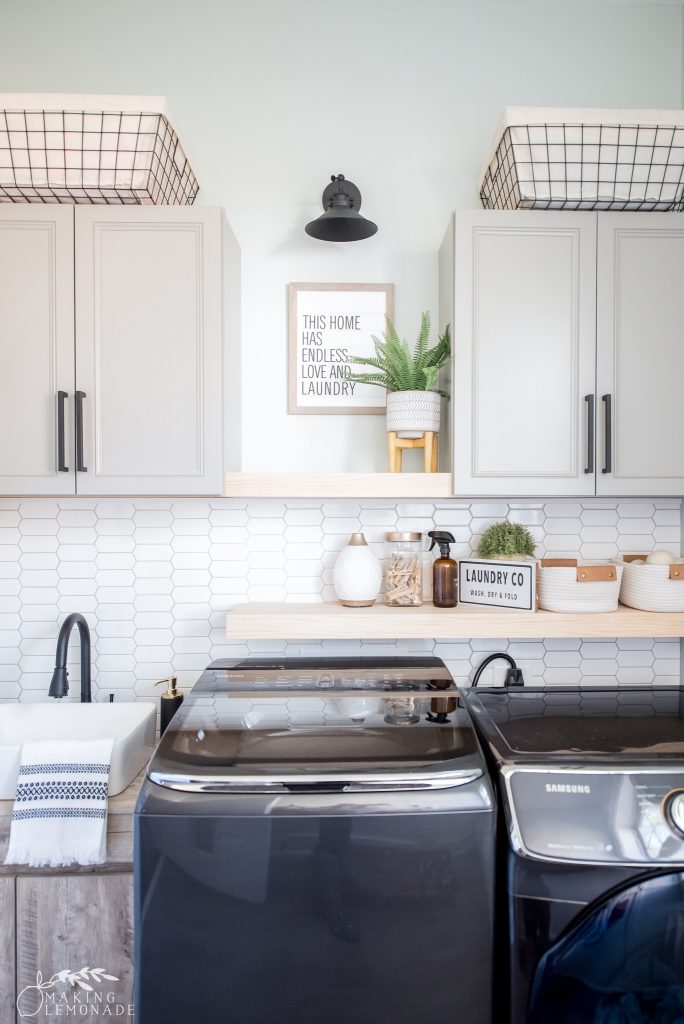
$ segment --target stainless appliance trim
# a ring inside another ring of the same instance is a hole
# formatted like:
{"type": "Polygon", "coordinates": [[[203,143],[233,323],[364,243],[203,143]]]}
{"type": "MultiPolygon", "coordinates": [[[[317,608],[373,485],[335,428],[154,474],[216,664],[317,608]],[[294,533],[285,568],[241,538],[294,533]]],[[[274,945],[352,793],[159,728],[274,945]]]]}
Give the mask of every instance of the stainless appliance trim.
{"type": "Polygon", "coordinates": [[[186,792],[229,793],[288,792],[290,786],[307,789],[324,791],[327,785],[340,786],[344,792],[361,792],[403,790],[428,790],[452,788],[473,782],[483,776],[483,770],[478,768],[443,773],[439,775],[395,775],[383,774],[350,776],[341,774],[315,775],[298,774],[290,775],[280,775],[275,778],[266,778],[262,776],[237,776],[233,778],[217,775],[199,778],[188,775],[169,774],[153,770],[147,774],[150,781],[164,788],[186,792]]]}
{"type": "Polygon", "coordinates": [[[684,776],[684,767],[635,767],[615,768],[568,766],[541,767],[504,765],[499,769],[504,781],[507,796],[506,805],[506,813],[510,823],[509,833],[511,844],[515,852],[537,861],[577,866],[582,865],[606,867],[615,866],[637,867],[644,869],[660,867],[667,868],[684,866],[684,855],[681,861],[668,861],[660,864],[656,861],[628,860],[612,861],[584,859],[571,859],[553,856],[545,856],[529,850],[523,842],[511,789],[511,778],[518,773],[547,775],[566,774],[593,775],[645,775],[652,774],[684,776]]]}
{"type": "MultiPolygon", "coordinates": [[[[259,687],[213,691],[209,693],[200,693],[196,695],[197,706],[202,706],[199,701],[216,700],[262,700],[266,699],[345,700],[366,697],[381,700],[404,699],[408,698],[429,700],[443,696],[457,697],[459,693],[456,687],[434,688],[411,688],[409,680],[403,687],[400,683],[388,689],[369,689],[349,687],[345,689],[334,689],[324,684],[313,687],[303,687],[290,688],[283,686],[279,688],[269,689],[259,687]]],[[[429,678],[435,678],[433,672],[429,678]]]]}

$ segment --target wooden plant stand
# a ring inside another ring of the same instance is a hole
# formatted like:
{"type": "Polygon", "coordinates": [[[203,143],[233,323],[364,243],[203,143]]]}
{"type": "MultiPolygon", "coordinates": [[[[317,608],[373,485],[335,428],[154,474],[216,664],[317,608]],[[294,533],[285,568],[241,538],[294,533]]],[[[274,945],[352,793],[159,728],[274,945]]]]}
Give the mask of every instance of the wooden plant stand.
{"type": "Polygon", "coordinates": [[[406,438],[398,437],[396,432],[389,431],[388,439],[389,472],[394,473],[401,473],[403,450],[407,449],[424,448],[424,469],[426,473],[436,473],[438,469],[438,434],[431,431],[425,432],[423,436],[418,438],[406,438]]]}

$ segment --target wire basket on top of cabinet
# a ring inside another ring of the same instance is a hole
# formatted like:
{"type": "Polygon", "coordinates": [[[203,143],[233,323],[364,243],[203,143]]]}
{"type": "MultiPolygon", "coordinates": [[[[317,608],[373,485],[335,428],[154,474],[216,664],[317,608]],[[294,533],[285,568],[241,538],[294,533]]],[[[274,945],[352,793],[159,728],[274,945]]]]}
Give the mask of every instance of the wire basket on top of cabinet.
{"type": "Polygon", "coordinates": [[[595,111],[522,108],[507,108],[496,135],[493,150],[481,180],[480,196],[485,208],[502,210],[541,209],[655,211],[681,211],[684,207],[684,111],[595,111]],[[603,113],[606,120],[596,120],[603,113]]]}
{"type": "Polygon", "coordinates": [[[0,202],[25,203],[110,204],[153,204],[188,205],[194,202],[199,186],[178,136],[168,118],[164,97],[107,97],[0,94],[0,202]]]}

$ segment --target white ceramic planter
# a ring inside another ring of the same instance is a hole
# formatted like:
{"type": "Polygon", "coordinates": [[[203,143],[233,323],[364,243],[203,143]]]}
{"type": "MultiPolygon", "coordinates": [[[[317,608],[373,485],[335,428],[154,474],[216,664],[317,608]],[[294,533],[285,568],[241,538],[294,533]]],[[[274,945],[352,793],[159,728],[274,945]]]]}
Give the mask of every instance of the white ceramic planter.
{"type": "Polygon", "coordinates": [[[441,396],[435,391],[399,391],[387,393],[387,432],[396,432],[401,438],[419,438],[426,432],[439,432],[441,411],[441,396]]]}
{"type": "Polygon", "coordinates": [[[340,603],[347,606],[360,607],[372,605],[378,597],[382,581],[382,569],[379,561],[368,546],[363,533],[354,533],[349,542],[338,555],[333,572],[333,584],[340,603]]]}

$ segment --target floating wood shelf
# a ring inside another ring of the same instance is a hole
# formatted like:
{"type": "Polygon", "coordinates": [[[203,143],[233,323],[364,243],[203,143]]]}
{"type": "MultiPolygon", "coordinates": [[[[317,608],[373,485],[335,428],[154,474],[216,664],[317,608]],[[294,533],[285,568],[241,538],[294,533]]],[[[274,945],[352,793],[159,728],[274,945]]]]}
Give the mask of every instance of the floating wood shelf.
{"type": "Polygon", "coordinates": [[[445,473],[246,473],[226,473],[224,493],[227,497],[260,498],[381,498],[402,499],[419,498],[426,499],[453,497],[451,474],[445,473]]]}
{"type": "Polygon", "coordinates": [[[366,608],[348,608],[335,603],[246,603],[235,606],[227,615],[227,636],[234,640],[269,639],[289,640],[356,639],[456,639],[507,638],[672,637],[684,637],[684,613],[657,613],[636,610],[622,606],[614,613],[567,614],[539,611],[535,613],[459,606],[455,609],[438,609],[429,603],[417,608],[392,608],[379,604],[366,608]]]}

